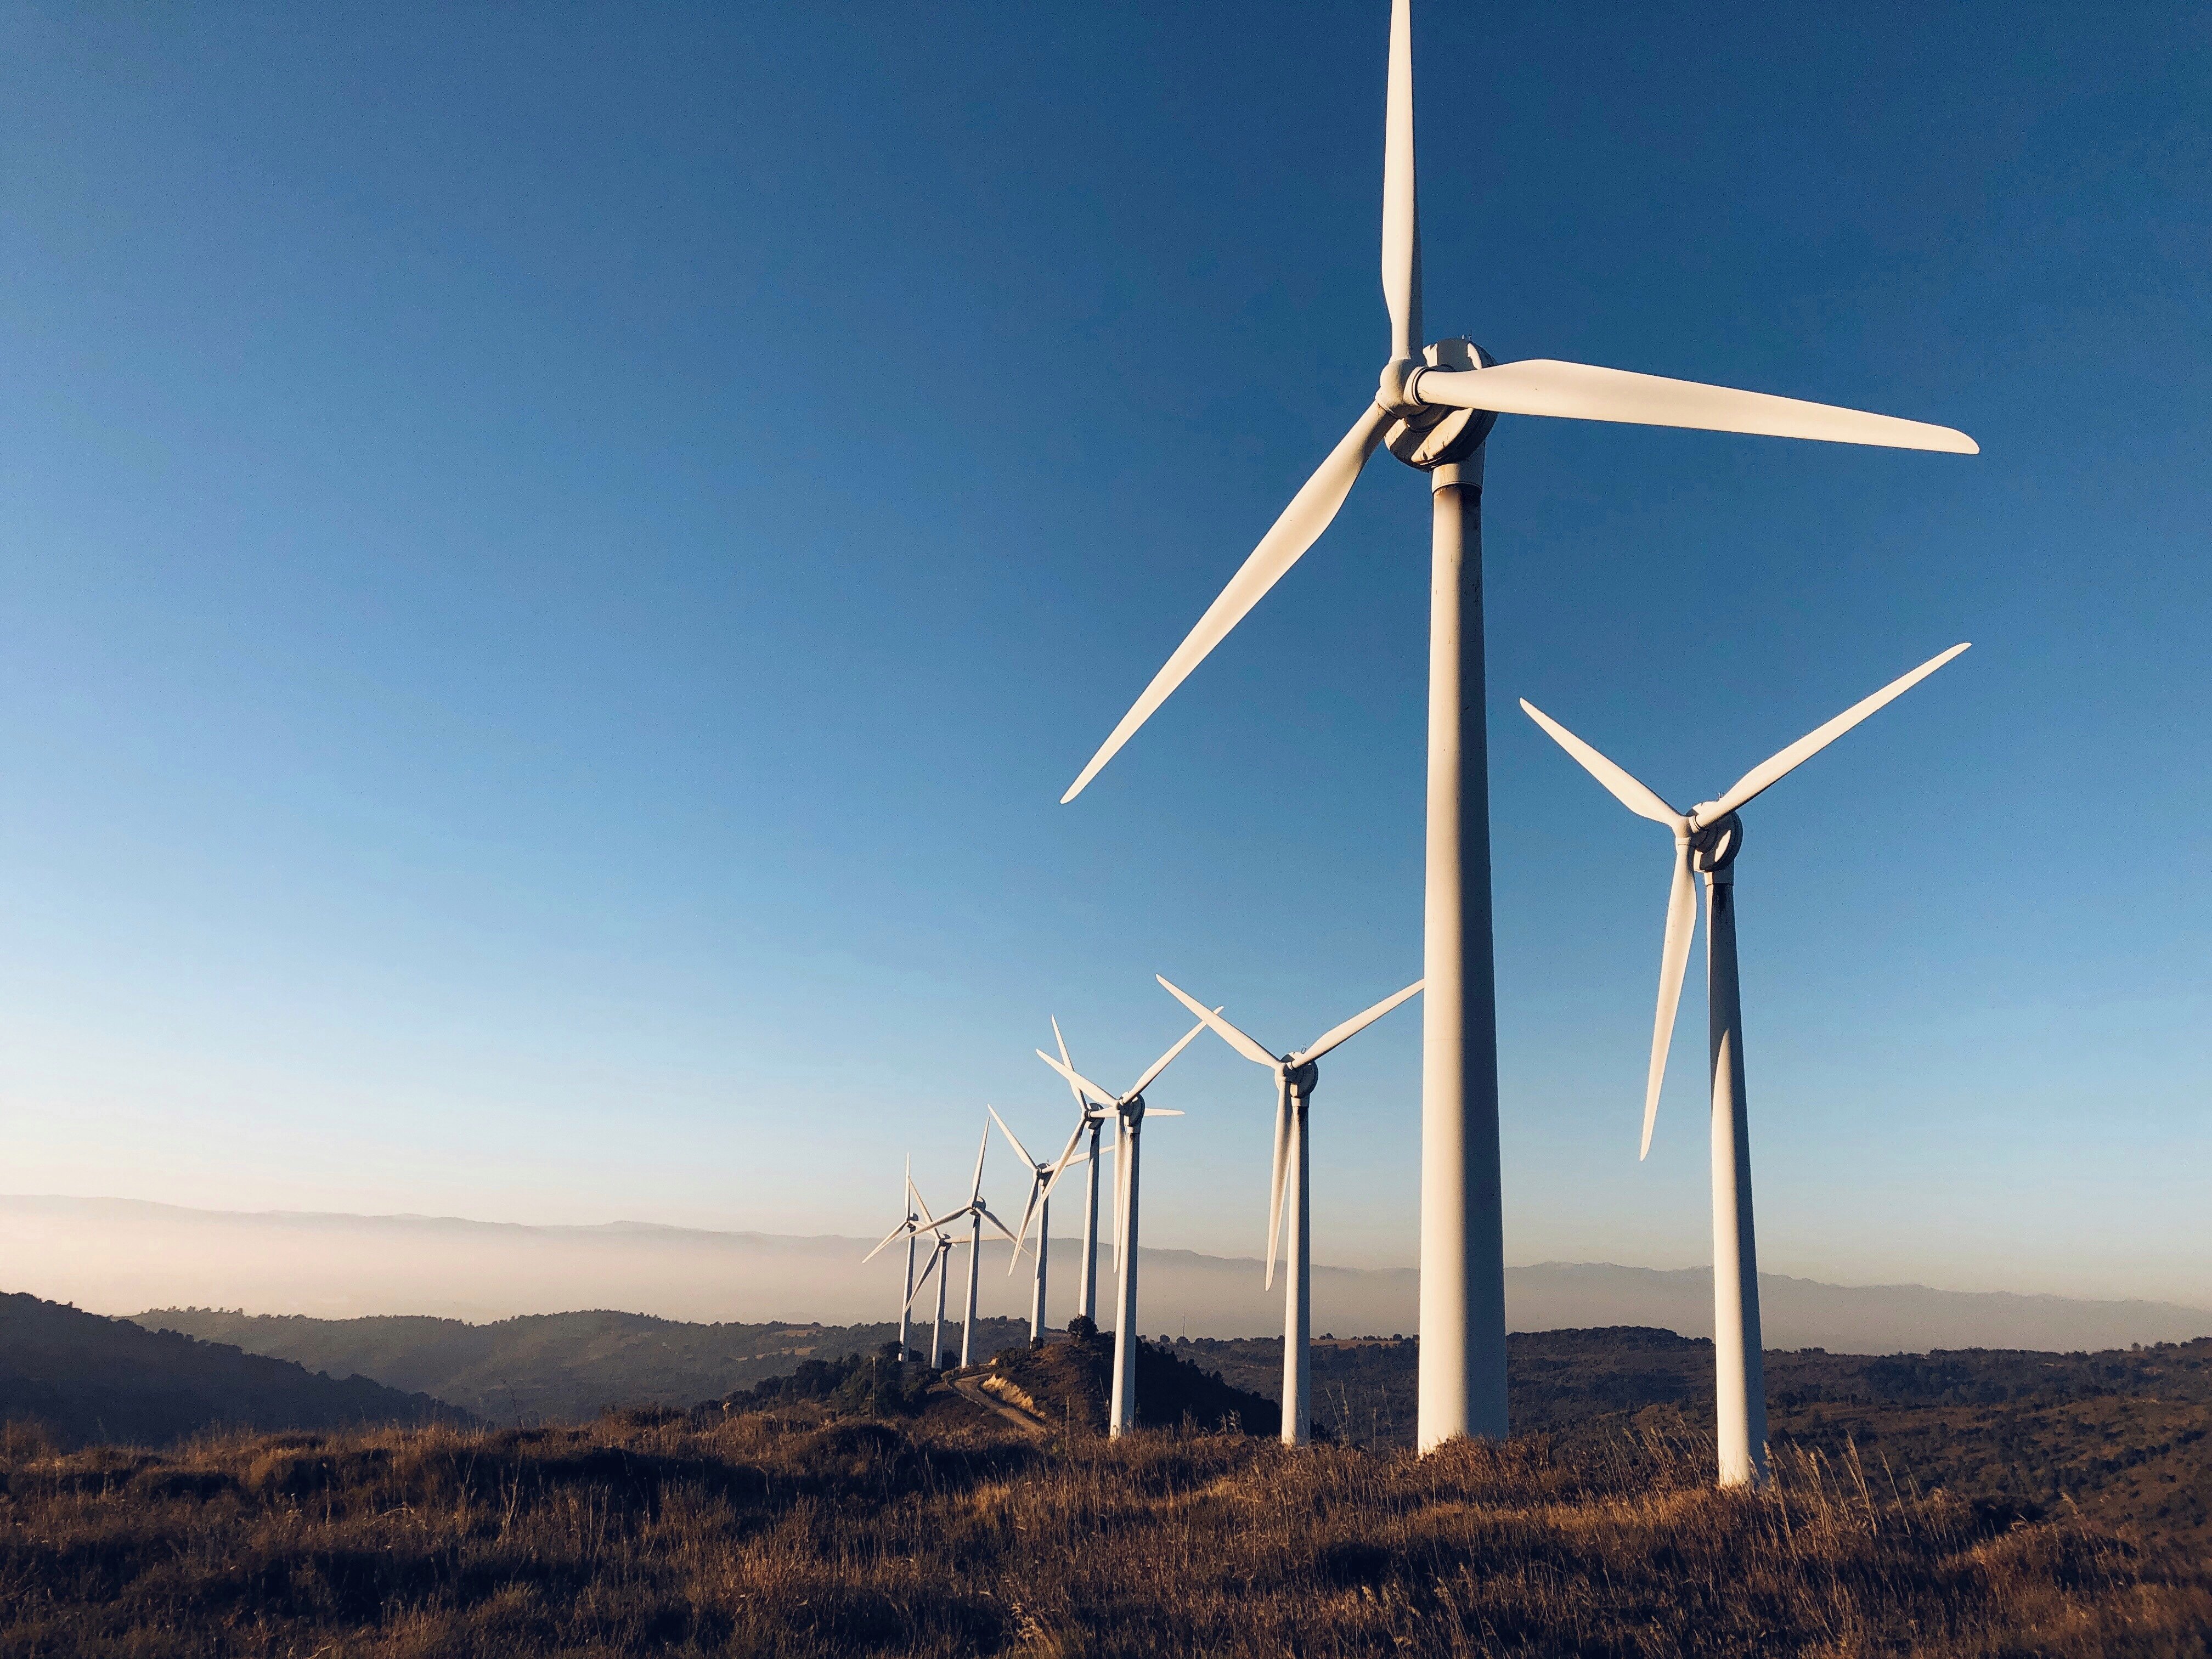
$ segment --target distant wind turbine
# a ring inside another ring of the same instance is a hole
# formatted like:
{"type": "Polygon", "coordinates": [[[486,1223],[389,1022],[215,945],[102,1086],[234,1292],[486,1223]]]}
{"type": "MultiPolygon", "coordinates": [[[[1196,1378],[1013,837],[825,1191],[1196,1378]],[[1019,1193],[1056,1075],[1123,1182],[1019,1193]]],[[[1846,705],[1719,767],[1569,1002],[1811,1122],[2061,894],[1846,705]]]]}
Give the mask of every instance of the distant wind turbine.
{"type": "Polygon", "coordinates": [[[981,1226],[986,1221],[1015,1244],[1017,1258],[1021,1249],[1019,1238],[992,1212],[981,1195],[981,1182],[988,1150],[989,1125],[987,1121],[981,1134],[969,1200],[965,1205],[937,1219],[935,1224],[951,1226],[964,1217],[969,1223],[969,1238],[953,1242],[968,1245],[970,1251],[959,1364],[964,1367],[973,1364],[973,1346],[977,1305],[981,1226]]]}
{"type": "Polygon", "coordinates": [[[1277,1240],[1285,1211],[1289,1217],[1281,1436],[1285,1444],[1305,1444],[1310,1439],[1310,1356],[1311,1291],[1308,1106],[1318,1080],[1318,1060],[1422,990],[1419,980],[1334,1028],[1305,1048],[1279,1057],[1161,975],[1158,982],[1240,1054],[1273,1071],[1278,1086],[1267,1256],[1267,1282],[1272,1286],[1277,1240]]]}
{"type": "MultiPolygon", "coordinates": [[[[1032,1171],[1031,1191],[1016,1233],[1018,1243],[1026,1239],[1031,1218],[1037,1221],[1038,1240],[1035,1260],[1030,1317],[1030,1340],[1041,1341],[1046,1332],[1050,1194],[1061,1173],[1075,1158],[1091,1115],[1087,1111],[1074,1130],[1060,1158],[1056,1163],[1036,1161],[994,1107],[989,1111],[1016,1153],[1032,1171]]],[[[1009,1261],[1009,1277],[1018,1269],[1021,1252],[1018,1247],[1009,1261]]]]}
{"type": "Polygon", "coordinates": [[[1087,1133],[1088,1144],[1080,1157],[1086,1165],[1082,1251],[1079,1263],[1078,1313],[1095,1326],[1097,1320],[1097,1239],[1101,1164],[1101,1127],[1111,1113],[1091,1102],[1073,1079],[1073,1064],[1065,1039],[1054,1016],[1051,1020],[1062,1070],[1079,1110],[1079,1124],[1060,1163],[1062,1169],[1070,1162],[1075,1143],[1087,1133]]]}
{"type": "Polygon", "coordinates": [[[1968,648],[1961,642],[1904,675],[1747,773],[1717,799],[1681,812],[1524,698],[1523,710],[1630,811],[1670,829],[1675,842],[1639,1159],[1648,1153],[1695,923],[1692,870],[1703,877],[1707,904],[1709,1033],[1718,1474],[1722,1486],[1759,1485],[1766,1476],[1766,1428],[1732,868],[1743,841],[1739,810],[1815,753],[1968,648]]]}
{"type": "MultiPolygon", "coordinates": [[[[1455,337],[1422,346],[1421,235],[1417,215],[1413,61],[1409,0],[1394,0],[1389,45],[1380,273],[1390,325],[1388,356],[1372,398],[1088,762],[1061,799],[1073,801],[1192,672],[1326,531],[1377,447],[1428,475],[1432,498],[1425,925],[1425,1030],[1423,1047],[1419,1446],[1425,1451],[1457,1433],[1503,1437],[1507,1430],[1504,1279],[1484,685],[1480,509],[1486,440],[1501,414],[1695,428],[1912,449],[1978,453],[1973,440],[1951,428],[1770,395],[1548,359],[1499,363],[1470,341],[1455,337]]],[[[1482,76],[1462,74],[1456,85],[1481,98],[1482,76]]]]}
{"type": "Polygon", "coordinates": [[[862,1261],[870,1260],[902,1236],[907,1243],[905,1267],[905,1294],[901,1304],[898,1326],[899,1359],[902,1364],[910,1354],[910,1306],[917,1287],[915,1273],[916,1244],[920,1227],[919,1200],[911,1176],[911,1157],[907,1161],[904,1180],[905,1218],[862,1261]]]}
{"type": "MultiPolygon", "coordinates": [[[[1117,1116],[1116,1227],[1117,1301],[1114,1369],[1109,1421],[1109,1434],[1117,1437],[1133,1425],[1139,1236],[1139,1141],[1142,1123],[1148,1112],[1143,1092],[1206,1026],[1201,1020],[1149,1066],[1128,1091],[1118,1096],[1095,1084],[1042,1050],[1035,1051],[1042,1060],[1117,1116]]],[[[1182,1115],[1179,1111],[1149,1108],[1152,1115],[1182,1115]]]]}

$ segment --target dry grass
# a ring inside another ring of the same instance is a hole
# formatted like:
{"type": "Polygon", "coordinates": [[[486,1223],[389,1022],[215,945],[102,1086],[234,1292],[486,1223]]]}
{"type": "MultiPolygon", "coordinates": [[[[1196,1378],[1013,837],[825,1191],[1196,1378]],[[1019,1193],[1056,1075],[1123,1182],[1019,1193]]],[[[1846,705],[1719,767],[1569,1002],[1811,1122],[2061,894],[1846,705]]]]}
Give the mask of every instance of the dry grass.
{"type": "Polygon", "coordinates": [[[165,1456],[94,1449],[59,1456],[27,1436],[0,1438],[0,1651],[10,1655],[410,1655],[626,1654],[833,1655],[1850,1654],[2122,1656],[2205,1653],[2212,1623],[2212,1570],[2139,1551],[2079,1522],[2021,1522],[2007,1510],[1914,1492],[1908,1476],[1793,1455],[1768,1492],[1725,1496],[1705,1487],[1710,1448],[1650,1431],[1592,1449],[1555,1450],[1544,1438],[1455,1447],[1431,1457],[1159,1434],[1031,1446],[986,1425],[931,1419],[918,1426],[763,1413],[714,1421],[637,1414],[578,1429],[477,1432],[437,1428],[324,1438],[266,1436],[207,1440],[165,1456]]]}

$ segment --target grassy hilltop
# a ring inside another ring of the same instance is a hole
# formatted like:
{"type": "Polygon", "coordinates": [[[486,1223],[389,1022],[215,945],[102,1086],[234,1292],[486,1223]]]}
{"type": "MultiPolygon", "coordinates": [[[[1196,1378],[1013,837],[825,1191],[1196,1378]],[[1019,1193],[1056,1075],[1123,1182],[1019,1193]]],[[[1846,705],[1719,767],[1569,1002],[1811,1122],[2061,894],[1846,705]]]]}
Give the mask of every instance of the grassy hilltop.
{"type": "Polygon", "coordinates": [[[1542,1434],[1429,1456],[1324,1444],[1292,1453],[1255,1436],[1144,1431],[1120,1442],[1011,1422],[940,1386],[915,1409],[878,1419],[804,1398],[761,1410],[612,1413],[586,1427],[215,1437],[162,1455],[96,1448],[59,1455],[24,1433],[0,1439],[0,1650],[12,1655],[529,1655],[935,1656],[1838,1654],[2142,1656],[2202,1654],[2212,1626],[2212,1574],[2201,1556],[2131,1539],[2063,1505],[2051,1514],[1886,1480],[1856,1457],[1785,1451],[1771,1489],[1753,1496],[1710,1490],[1711,1445],[1668,1407],[1572,1442],[1542,1434]]]}

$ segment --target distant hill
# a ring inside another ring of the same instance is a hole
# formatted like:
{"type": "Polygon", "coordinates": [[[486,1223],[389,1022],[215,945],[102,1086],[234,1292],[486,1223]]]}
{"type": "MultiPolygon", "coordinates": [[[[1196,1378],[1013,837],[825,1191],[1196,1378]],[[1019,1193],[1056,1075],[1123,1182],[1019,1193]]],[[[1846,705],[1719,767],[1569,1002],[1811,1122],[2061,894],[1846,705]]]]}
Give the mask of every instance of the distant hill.
{"type": "MultiPolygon", "coordinates": [[[[872,1324],[896,1313],[902,1263],[892,1251],[863,1263],[872,1239],[803,1238],[622,1224],[602,1227],[524,1227],[437,1217],[236,1213],[114,1200],[0,1197],[0,1261],[38,1292],[110,1314],[164,1307],[228,1307],[326,1317],[428,1314],[480,1322],[584,1308],[612,1308],[699,1322],[872,1324]]],[[[1759,1276],[1766,1340],[1772,1346],[1880,1354],[1969,1347],[2091,1350],[2212,1336],[2212,1311],[2171,1304],[1934,1290],[1920,1285],[1840,1285],[1765,1273],[1759,1276]]],[[[1704,1267],[1668,1269],[1553,1261],[1505,1269],[1508,1326],[1523,1332],[1649,1324],[1698,1337],[1712,1334],[1712,1273],[1704,1267]]],[[[1282,1293],[1267,1291],[1258,1261],[1177,1250],[1143,1250],[1145,1335],[1266,1336],[1283,1329],[1282,1293]]],[[[1419,1276],[1411,1269],[1314,1267],[1314,1328],[1346,1335],[1411,1334],[1419,1324],[1419,1276]]],[[[1017,1319],[1028,1313],[1028,1283],[1007,1273],[1004,1243],[984,1246],[981,1311],[1017,1319]]],[[[1052,1241],[1053,1318],[1066,1319],[1078,1247],[1063,1237],[1052,1241]]]]}
{"type": "MultiPolygon", "coordinates": [[[[333,1373],[358,1373],[397,1389],[418,1390],[498,1422],[586,1419],[605,1406],[687,1405],[793,1370],[805,1358],[834,1359],[871,1351],[897,1336],[893,1325],[695,1324],[607,1310],[529,1316],[481,1325],[449,1319],[397,1316],[333,1321],[192,1308],[155,1310],[135,1316],[138,1325],[223,1343],[333,1373]]],[[[1027,1323],[990,1318],[977,1322],[977,1351],[985,1356],[1026,1339],[1027,1323]]],[[[927,1323],[912,1334],[926,1346],[927,1323]]]]}
{"type": "Polygon", "coordinates": [[[216,1426],[316,1430],[380,1424],[469,1420],[469,1416],[422,1394],[402,1392],[354,1374],[339,1380],[289,1362],[87,1312],[23,1294],[0,1294],[0,1419],[35,1421],[64,1447],[103,1441],[159,1445],[216,1426]]]}

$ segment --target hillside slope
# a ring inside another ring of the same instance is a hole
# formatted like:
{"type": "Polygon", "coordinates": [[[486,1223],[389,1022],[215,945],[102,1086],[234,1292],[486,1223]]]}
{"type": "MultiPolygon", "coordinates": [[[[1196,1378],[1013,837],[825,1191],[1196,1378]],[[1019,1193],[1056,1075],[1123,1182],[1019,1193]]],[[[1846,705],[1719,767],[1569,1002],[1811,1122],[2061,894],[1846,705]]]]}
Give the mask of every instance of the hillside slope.
{"type": "MultiPolygon", "coordinates": [[[[890,1324],[842,1327],[782,1323],[695,1324],[611,1310],[529,1316],[480,1325],[426,1316],[378,1316],[337,1321],[187,1308],[155,1310],[137,1316],[138,1324],[226,1343],[336,1374],[358,1373],[396,1388],[428,1394],[495,1421],[582,1420],[608,1406],[666,1405],[720,1396],[794,1369],[805,1358],[830,1359],[873,1350],[897,1334],[890,1324]]],[[[1026,1324],[985,1318],[977,1322],[977,1351],[986,1355],[1026,1338],[1026,1324]]],[[[926,1346],[928,1333],[924,1323],[913,1334],[926,1346]]]]}
{"type": "Polygon", "coordinates": [[[289,1362],[96,1315],[19,1293],[0,1293],[0,1419],[35,1423],[64,1446],[103,1442],[160,1445],[213,1428],[314,1429],[470,1421],[470,1417],[425,1395],[396,1390],[356,1375],[337,1379],[289,1362]]]}

